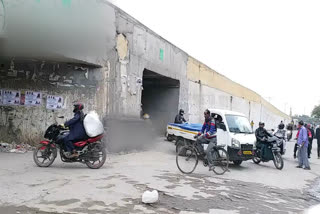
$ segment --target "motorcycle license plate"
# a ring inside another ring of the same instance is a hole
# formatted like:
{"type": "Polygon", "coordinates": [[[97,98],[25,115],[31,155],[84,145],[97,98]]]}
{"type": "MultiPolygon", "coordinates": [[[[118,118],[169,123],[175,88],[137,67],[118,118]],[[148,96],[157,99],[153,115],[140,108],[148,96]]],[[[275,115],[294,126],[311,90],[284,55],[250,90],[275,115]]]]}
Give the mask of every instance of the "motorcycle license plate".
{"type": "Polygon", "coordinates": [[[243,154],[246,155],[252,155],[252,151],[243,151],[243,154]]]}

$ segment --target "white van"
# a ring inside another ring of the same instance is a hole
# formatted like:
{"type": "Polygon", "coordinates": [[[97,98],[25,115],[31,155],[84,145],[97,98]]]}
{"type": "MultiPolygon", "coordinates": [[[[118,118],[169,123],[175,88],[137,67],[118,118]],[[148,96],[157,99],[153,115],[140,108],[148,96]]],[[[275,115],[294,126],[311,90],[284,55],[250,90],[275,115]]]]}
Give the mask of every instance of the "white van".
{"type": "Polygon", "coordinates": [[[227,150],[229,156],[229,160],[234,162],[234,164],[239,165],[245,160],[252,159],[254,146],[256,141],[256,138],[250,125],[248,118],[244,114],[232,111],[219,109],[209,109],[211,116],[215,119],[216,123],[217,131],[217,140],[218,144],[224,144],[226,145],[225,149],[227,150]]]}
{"type": "MultiPolygon", "coordinates": [[[[217,129],[217,141],[218,145],[225,145],[225,148],[229,155],[229,160],[234,162],[234,164],[239,165],[246,160],[252,159],[253,155],[256,138],[251,128],[248,118],[244,114],[232,111],[219,109],[209,109],[211,115],[215,122],[217,129]]],[[[194,136],[201,130],[202,124],[179,124],[169,123],[167,127],[167,139],[170,141],[176,138],[177,152],[179,144],[181,146],[187,143],[195,140],[194,136]]],[[[205,147],[208,145],[204,145],[205,147]]]]}

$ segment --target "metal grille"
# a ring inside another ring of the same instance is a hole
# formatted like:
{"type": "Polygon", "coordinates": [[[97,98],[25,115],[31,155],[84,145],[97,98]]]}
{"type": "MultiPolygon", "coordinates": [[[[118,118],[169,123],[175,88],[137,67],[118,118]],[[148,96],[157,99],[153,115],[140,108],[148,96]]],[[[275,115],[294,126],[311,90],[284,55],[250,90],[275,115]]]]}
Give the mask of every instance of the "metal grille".
{"type": "Polygon", "coordinates": [[[252,151],[253,149],[253,145],[249,144],[241,144],[241,150],[244,151],[252,151]]]}

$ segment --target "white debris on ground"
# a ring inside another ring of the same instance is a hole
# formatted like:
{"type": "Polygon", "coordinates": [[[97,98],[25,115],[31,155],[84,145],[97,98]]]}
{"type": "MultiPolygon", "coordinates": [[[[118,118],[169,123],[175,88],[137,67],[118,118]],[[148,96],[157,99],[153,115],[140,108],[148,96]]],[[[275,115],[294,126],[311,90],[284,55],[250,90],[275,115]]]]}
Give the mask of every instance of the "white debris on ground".
{"type": "Polygon", "coordinates": [[[153,190],[152,192],[150,191],[145,191],[142,196],[142,202],[148,204],[156,203],[159,199],[159,195],[157,190],[153,190]]]}
{"type": "Polygon", "coordinates": [[[30,144],[24,143],[19,144],[13,143],[11,144],[3,142],[0,142],[0,152],[17,153],[25,153],[29,151],[33,151],[34,149],[35,148],[29,145],[30,144]]]}

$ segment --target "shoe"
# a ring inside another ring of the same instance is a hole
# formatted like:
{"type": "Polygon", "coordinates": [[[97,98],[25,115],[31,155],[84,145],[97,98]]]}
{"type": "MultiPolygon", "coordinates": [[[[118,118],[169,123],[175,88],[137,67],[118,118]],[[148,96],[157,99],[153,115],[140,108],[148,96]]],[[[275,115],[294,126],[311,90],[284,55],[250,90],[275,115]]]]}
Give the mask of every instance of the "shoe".
{"type": "Polygon", "coordinates": [[[205,159],[203,160],[203,164],[206,168],[208,166],[208,162],[207,159],[205,159]]]}
{"type": "Polygon", "coordinates": [[[294,155],[294,159],[296,159],[296,155],[294,155]]]}
{"type": "Polygon", "coordinates": [[[302,168],[302,166],[296,166],[296,168],[302,168]]]}
{"type": "Polygon", "coordinates": [[[312,157],[308,156],[308,160],[309,159],[312,157]]]}
{"type": "Polygon", "coordinates": [[[79,154],[76,152],[72,154],[68,157],[71,158],[75,158],[79,157],[79,154]]]}
{"type": "Polygon", "coordinates": [[[304,170],[311,170],[311,168],[309,167],[305,167],[304,170]]]}

